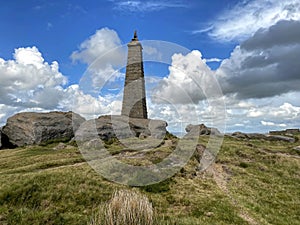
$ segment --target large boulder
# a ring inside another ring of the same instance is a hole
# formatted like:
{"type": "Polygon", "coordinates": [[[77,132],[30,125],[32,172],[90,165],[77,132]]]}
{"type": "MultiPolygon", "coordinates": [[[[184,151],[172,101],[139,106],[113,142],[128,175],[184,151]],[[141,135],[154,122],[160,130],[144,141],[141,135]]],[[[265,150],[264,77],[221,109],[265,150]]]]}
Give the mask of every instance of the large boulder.
{"type": "Polygon", "coordinates": [[[203,124],[195,125],[189,124],[185,129],[187,133],[191,134],[200,135],[221,135],[220,131],[216,128],[212,128],[208,127],[203,124]]]}
{"type": "Polygon", "coordinates": [[[77,141],[84,141],[91,140],[95,138],[99,138],[104,141],[109,141],[115,138],[119,139],[136,138],[140,138],[140,139],[149,137],[159,139],[163,139],[166,133],[167,122],[160,120],[131,118],[124,116],[100,116],[99,118],[86,121],[80,127],[75,133],[75,137],[77,141]]]}
{"type": "Polygon", "coordinates": [[[8,140],[5,141],[7,142],[4,147],[16,147],[28,145],[46,143],[44,142],[59,140],[69,140],[74,137],[74,133],[78,128],[85,120],[84,118],[77,114],[72,112],[53,112],[45,113],[27,112],[19,113],[7,119],[7,124],[2,128],[2,133],[8,140]]]}

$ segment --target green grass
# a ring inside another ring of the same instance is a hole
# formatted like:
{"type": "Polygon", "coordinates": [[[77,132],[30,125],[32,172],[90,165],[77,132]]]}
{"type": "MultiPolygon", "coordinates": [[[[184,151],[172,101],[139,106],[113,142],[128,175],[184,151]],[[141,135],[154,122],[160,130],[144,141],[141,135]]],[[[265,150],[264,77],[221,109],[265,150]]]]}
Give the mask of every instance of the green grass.
{"type": "MultiPolygon", "coordinates": [[[[76,146],[69,144],[67,148],[60,150],[53,150],[55,143],[44,146],[35,146],[0,151],[0,224],[89,224],[99,207],[110,199],[115,190],[124,189],[133,189],[148,197],[157,213],[159,224],[193,225],[202,224],[295,224],[300,224],[300,154],[292,148],[300,144],[299,140],[295,143],[288,143],[279,141],[241,140],[225,137],[222,147],[214,164],[215,174],[210,171],[200,172],[196,169],[198,165],[196,159],[191,159],[189,163],[174,176],[161,183],[139,188],[132,188],[110,182],[99,175],[85,162],[76,146]]],[[[171,152],[177,142],[173,140],[172,144],[162,146],[152,151],[144,151],[142,160],[124,159],[127,163],[136,164],[147,164],[156,163],[171,152]]],[[[110,152],[117,157],[122,151],[119,145],[112,143],[107,143],[110,152]]],[[[201,137],[200,142],[206,144],[208,137],[201,137]]],[[[138,154],[134,151],[127,154],[138,154]]]]}

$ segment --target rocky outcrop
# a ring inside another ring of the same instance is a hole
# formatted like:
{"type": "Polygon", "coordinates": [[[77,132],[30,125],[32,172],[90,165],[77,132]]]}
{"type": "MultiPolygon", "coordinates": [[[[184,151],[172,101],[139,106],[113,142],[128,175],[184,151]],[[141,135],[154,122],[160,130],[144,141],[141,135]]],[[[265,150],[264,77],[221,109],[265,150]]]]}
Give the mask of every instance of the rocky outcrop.
{"type": "Polygon", "coordinates": [[[295,138],[281,135],[271,135],[256,133],[249,133],[235,132],[230,135],[230,136],[235,138],[242,139],[259,139],[273,141],[282,141],[294,143],[296,141],[295,138]]]}
{"type": "Polygon", "coordinates": [[[295,138],[281,135],[267,135],[266,138],[267,136],[267,140],[274,141],[283,141],[293,143],[296,141],[295,138]]]}
{"type": "Polygon", "coordinates": [[[231,136],[237,138],[243,139],[248,138],[249,138],[247,134],[240,132],[235,132],[230,135],[231,136]]]}
{"type": "Polygon", "coordinates": [[[2,134],[7,138],[5,145],[2,147],[16,147],[35,144],[39,144],[50,141],[60,140],[64,140],[66,141],[72,139],[74,137],[74,133],[85,119],[79,115],[71,112],[52,112],[46,113],[27,112],[23,113],[19,113],[7,119],[7,123],[2,130],[2,134]]]}
{"type": "Polygon", "coordinates": [[[120,139],[133,138],[137,138],[144,139],[149,137],[157,139],[163,139],[166,133],[167,122],[160,120],[143,119],[135,118],[131,118],[124,116],[100,116],[99,118],[86,121],[80,127],[75,133],[75,137],[76,141],[85,141],[100,137],[99,138],[104,141],[108,141],[115,138],[120,139]]]}
{"type": "Polygon", "coordinates": [[[185,129],[187,133],[191,134],[200,135],[221,135],[220,131],[218,129],[214,128],[206,127],[204,124],[196,125],[189,124],[185,129]]]}
{"type": "Polygon", "coordinates": [[[287,130],[275,131],[269,131],[269,134],[272,135],[289,135],[298,134],[300,133],[300,129],[285,129],[287,130]]]}
{"type": "Polygon", "coordinates": [[[255,133],[248,133],[247,136],[249,139],[260,139],[267,140],[267,136],[265,134],[255,133]]]}

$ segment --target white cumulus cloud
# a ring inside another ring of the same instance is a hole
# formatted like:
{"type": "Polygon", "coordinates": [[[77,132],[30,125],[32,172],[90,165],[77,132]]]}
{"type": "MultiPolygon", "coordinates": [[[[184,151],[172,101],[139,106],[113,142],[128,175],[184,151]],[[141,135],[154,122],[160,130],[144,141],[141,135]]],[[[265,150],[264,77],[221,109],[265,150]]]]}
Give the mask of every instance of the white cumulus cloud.
{"type": "Polygon", "coordinates": [[[120,96],[100,96],[95,97],[85,93],[80,88],[78,84],[70,86],[64,90],[64,97],[59,104],[64,108],[75,112],[83,116],[88,119],[94,118],[104,114],[108,115],[113,114],[120,114],[121,110],[121,101],[120,96]]]}
{"type": "Polygon", "coordinates": [[[273,122],[267,121],[261,121],[261,124],[264,126],[281,127],[285,127],[288,125],[284,124],[277,124],[273,122]]]}
{"type": "Polygon", "coordinates": [[[44,61],[44,59],[36,47],[28,47],[26,48],[19,48],[15,50],[14,56],[14,60],[5,60],[0,57],[0,104],[15,106],[33,107],[37,106],[46,108],[50,108],[56,105],[61,93],[61,87],[67,83],[67,78],[60,73],[58,63],[55,61],[50,64],[44,61]],[[47,100],[47,95],[53,96],[52,101],[47,100]],[[45,93],[49,94],[44,95],[45,93]]]}
{"type": "Polygon", "coordinates": [[[79,50],[73,52],[71,57],[74,61],[78,60],[83,62],[89,65],[96,63],[95,67],[113,63],[115,66],[123,62],[123,57],[124,55],[119,52],[114,50],[122,45],[121,41],[116,31],[112,30],[108,28],[103,28],[98,30],[91,36],[80,44],[79,50]],[[101,61],[94,61],[101,56],[101,61]]]}
{"type": "Polygon", "coordinates": [[[207,65],[204,60],[200,51],[194,50],[186,55],[178,54],[174,54],[172,58],[172,62],[169,68],[169,75],[165,77],[154,91],[153,100],[158,101],[165,99],[175,104],[176,103],[186,104],[200,101],[207,98],[212,97],[214,91],[217,91],[214,86],[215,84],[213,72],[207,65]]]}
{"type": "Polygon", "coordinates": [[[288,128],[296,128],[300,126],[300,111],[299,102],[293,101],[293,99],[298,97],[300,92],[293,92],[274,97],[270,97],[261,99],[246,99],[242,100],[234,98],[231,96],[226,97],[225,100],[227,109],[227,113],[228,117],[227,122],[228,131],[232,132],[234,131],[237,123],[242,131],[251,132],[267,132],[271,129],[277,130],[285,127],[288,128]]]}
{"type": "Polygon", "coordinates": [[[74,62],[79,61],[85,63],[88,67],[85,74],[85,79],[91,80],[92,84],[87,84],[92,86],[85,89],[93,89],[97,90],[107,83],[105,82],[112,81],[117,78],[121,75],[119,69],[126,66],[126,54],[127,46],[123,45],[116,31],[112,30],[108,28],[103,28],[98,30],[92,35],[87,39],[81,43],[79,49],[71,54],[71,58],[74,62]]]}

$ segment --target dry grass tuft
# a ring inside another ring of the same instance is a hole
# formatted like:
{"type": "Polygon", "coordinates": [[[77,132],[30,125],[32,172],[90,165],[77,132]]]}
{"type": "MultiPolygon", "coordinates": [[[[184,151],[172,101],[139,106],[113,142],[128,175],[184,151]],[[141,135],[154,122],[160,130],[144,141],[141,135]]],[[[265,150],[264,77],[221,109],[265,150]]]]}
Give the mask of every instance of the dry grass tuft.
{"type": "Polygon", "coordinates": [[[135,191],[129,190],[119,190],[114,192],[110,201],[100,207],[99,211],[91,223],[91,225],[136,225],[153,225],[154,221],[154,211],[152,205],[149,201],[147,197],[135,191]]]}

